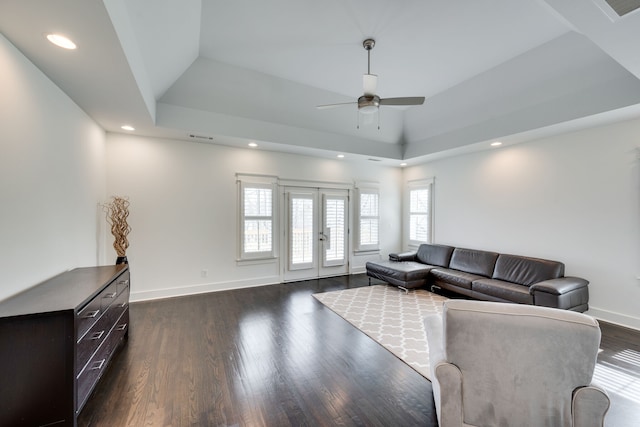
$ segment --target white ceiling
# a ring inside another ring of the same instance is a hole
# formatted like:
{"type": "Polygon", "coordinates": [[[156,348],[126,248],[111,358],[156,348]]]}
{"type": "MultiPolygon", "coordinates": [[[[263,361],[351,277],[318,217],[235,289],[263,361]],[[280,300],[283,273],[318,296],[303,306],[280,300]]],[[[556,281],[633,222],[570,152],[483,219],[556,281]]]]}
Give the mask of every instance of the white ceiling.
{"type": "Polygon", "coordinates": [[[340,152],[352,157],[379,158],[396,165],[402,159],[414,162],[459,152],[481,149],[496,138],[512,144],[535,137],[640,116],[640,56],[636,45],[640,37],[640,13],[633,12],[620,19],[603,0],[459,0],[453,1],[423,0],[273,0],[268,2],[253,0],[3,0],[0,4],[0,31],[107,131],[120,132],[121,124],[133,123],[138,134],[189,140],[190,133],[213,138],[213,143],[242,146],[252,139],[267,149],[331,157],[340,152]],[[410,107],[381,107],[379,117],[359,115],[355,105],[326,110],[316,110],[315,105],[354,101],[362,92],[362,76],[367,70],[367,56],[361,42],[371,36],[377,43],[371,54],[371,72],[379,75],[378,92],[381,97],[426,96],[425,105],[410,107]],[[79,49],[66,52],[49,44],[42,34],[56,31],[72,37],[79,49]]]}

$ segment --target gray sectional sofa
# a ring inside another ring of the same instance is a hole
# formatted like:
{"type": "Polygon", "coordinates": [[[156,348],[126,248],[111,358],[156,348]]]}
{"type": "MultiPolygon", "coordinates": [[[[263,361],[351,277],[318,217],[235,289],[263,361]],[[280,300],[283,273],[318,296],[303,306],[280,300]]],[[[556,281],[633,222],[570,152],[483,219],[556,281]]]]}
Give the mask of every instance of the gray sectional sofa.
{"type": "Polygon", "coordinates": [[[579,277],[564,277],[564,266],[561,262],[493,252],[430,244],[422,244],[417,251],[390,255],[389,261],[367,262],[366,267],[367,275],[405,289],[424,287],[431,288],[436,287],[481,300],[517,303],[551,307],[582,312],[588,310],[588,281],[579,277]]]}

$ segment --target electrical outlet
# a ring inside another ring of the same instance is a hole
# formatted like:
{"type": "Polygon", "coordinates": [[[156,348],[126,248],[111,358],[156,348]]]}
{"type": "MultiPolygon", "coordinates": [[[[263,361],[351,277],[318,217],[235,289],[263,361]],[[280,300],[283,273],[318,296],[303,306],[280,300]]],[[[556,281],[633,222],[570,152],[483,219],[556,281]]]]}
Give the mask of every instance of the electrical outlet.
{"type": "Polygon", "coordinates": [[[202,271],[201,269],[201,277],[204,278],[208,277],[208,271],[207,269],[203,269],[202,271]]]}

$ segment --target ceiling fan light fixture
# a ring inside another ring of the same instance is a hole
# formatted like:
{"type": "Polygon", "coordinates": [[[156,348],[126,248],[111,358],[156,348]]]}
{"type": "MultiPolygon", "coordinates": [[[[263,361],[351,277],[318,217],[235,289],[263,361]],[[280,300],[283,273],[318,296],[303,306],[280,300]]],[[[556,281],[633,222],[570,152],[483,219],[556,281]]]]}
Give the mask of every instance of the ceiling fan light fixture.
{"type": "Polygon", "coordinates": [[[363,107],[362,107],[358,110],[364,114],[374,114],[379,109],[375,106],[371,105],[363,107]]]}

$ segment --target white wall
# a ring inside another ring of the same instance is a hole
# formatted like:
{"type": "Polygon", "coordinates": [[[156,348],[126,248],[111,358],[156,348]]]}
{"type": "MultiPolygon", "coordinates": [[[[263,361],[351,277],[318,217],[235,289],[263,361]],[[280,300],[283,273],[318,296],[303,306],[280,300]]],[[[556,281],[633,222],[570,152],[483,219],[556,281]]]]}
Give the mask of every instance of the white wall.
{"type": "MultiPolygon", "coordinates": [[[[403,182],[435,176],[435,242],[561,260],[566,264],[566,273],[590,279],[591,313],[603,319],[639,328],[640,272],[640,162],[637,149],[640,145],[640,119],[490,151],[445,159],[401,171],[367,162],[355,163],[118,134],[107,134],[0,34],[0,236],[1,300],[69,268],[114,262],[110,236],[104,236],[104,217],[97,205],[109,195],[123,195],[131,197],[131,246],[128,254],[133,268],[133,300],[267,283],[278,280],[279,264],[236,265],[236,173],[277,174],[280,178],[346,182],[374,180],[381,184],[381,257],[400,248],[400,195],[403,182]],[[201,270],[209,270],[209,277],[201,278],[201,270]]],[[[361,269],[365,258],[355,258],[354,270],[361,269]]]]}
{"type": "MultiPolygon", "coordinates": [[[[321,159],[310,157],[181,141],[107,133],[107,195],[127,196],[130,200],[130,247],[127,254],[132,270],[132,300],[146,299],[279,282],[281,265],[277,262],[237,265],[237,196],[236,173],[266,174],[286,179],[351,183],[357,180],[379,181],[380,185],[381,255],[398,250],[401,244],[400,222],[402,173],[400,169],[380,166],[370,162],[353,163],[346,160],[321,159]],[[208,277],[202,277],[201,270],[208,270],[208,277]]],[[[364,258],[359,257],[354,260],[353,270],[363,270],[364,258]]],[[[106,246],[112,244],[108,236],[106,246]]],[[[115,259],[112,248],[109,253],[115,259]]]]}
{"type": "Polygon", "coordinates": [[[640,161],[637,148],[640,144],[640,120],[634,120],[493,150],[446,159],[405,169],[404,181],[435,176],[435,242],[440,243],[559,260],[566,264],[566,274],[584,277],[590,281],[590,315],[640,329],[640,282],[637,278],[640,274],[640,161]]]}
{"type": "Polygon", "coordinates": [[[5,38],[0,34],[0,267],[4,275],[0,287],[0,300],[68,269],[100,263],[98,248],[99,221],[97,203],[104,200],[105,180],[104,154],[105,150],[105,133],[77,105],[46,77],[5,38]]]}

